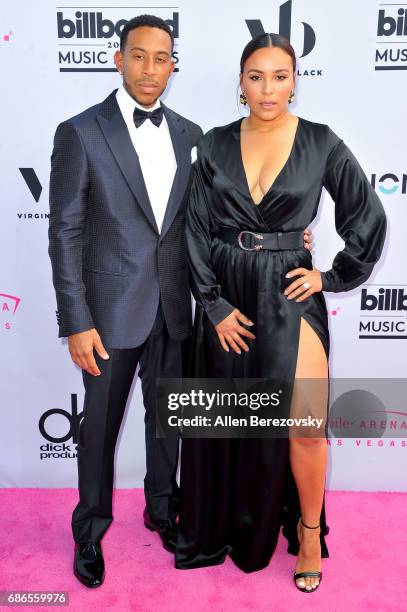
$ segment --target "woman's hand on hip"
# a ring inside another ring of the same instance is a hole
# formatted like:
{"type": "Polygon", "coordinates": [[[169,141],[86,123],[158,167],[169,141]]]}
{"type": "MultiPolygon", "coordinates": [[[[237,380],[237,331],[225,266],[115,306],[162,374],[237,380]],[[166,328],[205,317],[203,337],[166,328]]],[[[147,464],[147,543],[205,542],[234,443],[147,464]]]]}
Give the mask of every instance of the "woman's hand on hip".
{"type": "Polygon", "coordinates": [[[311,253],[312,250],[313,244],[313,238],[312,231],[308,228],[307,227],[304,231],[303,239],[304,243],[304,248],[308,249],[311,253]]]}
{"type": "Polygon", "coordinates": [[[298,298],[294,301],[299,302],[303,301],[312,295],[313,293],[322,291],[322,280],[321,273],[318,269],[314,268],[311,270],[304,268],[298,268],[291,270],[286,274],[286,278],[299,277],[291,283],[284,291],[284,295],[289,299],[298,298]]]}
{"type": "Polygon", "coordinates": [[[222,346],[225,351],[229,352],[229,345],[236,353],[241,354],[241,348],[247,352],[249,348],[241,336],[244,336],[251,339],[255,339],[255,335],[240,324],[253,325],[255,324],[237,309],[234,309],[230,315],[214,326],[222,346]]]}

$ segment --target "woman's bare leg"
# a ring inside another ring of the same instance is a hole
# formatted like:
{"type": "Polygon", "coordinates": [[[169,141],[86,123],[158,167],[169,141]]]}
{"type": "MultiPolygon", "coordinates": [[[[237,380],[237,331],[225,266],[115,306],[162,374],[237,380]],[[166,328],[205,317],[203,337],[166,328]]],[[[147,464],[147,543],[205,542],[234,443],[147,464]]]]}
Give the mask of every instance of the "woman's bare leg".
{"type": "MultiPolygon", "coordinates": [[[[306,417],[311,410],[314,418],[324,418],[322,429],[311,437],[298,437],[301,433],[293,429],[290,436],[290,457],[291,467],[298,491],[303,522],[310,526],[319,525],[324,493],[327,458],[327,444],[323,433],[326,417],[328,381],[328,366],[325,351],[317,334],[305,319],[301,317],[301,322],[296,373],[296,379],[290,416],[306,417]]],[[[295,571],[321,571],[320,529],[308,529],[301,526],[299,530],[300,546],[295,571]]],[[[320,583],[318,578],[308,577],[296,580],[298,586],[313,589],[320,583]]]]}

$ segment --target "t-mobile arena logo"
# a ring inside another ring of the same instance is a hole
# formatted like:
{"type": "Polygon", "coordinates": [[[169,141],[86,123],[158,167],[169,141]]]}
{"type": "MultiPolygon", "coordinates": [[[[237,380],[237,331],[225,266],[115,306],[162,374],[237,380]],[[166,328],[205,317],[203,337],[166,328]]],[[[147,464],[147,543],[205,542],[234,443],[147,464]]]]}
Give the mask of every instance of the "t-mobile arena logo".
{"type": "Polygon", "coordinates": [[[21,302],[21,298],[7,294],[0,293],[0,306],[2,318],[1,325],[1,331],[8,331],[12,328],[13,318],[21,302]]]}

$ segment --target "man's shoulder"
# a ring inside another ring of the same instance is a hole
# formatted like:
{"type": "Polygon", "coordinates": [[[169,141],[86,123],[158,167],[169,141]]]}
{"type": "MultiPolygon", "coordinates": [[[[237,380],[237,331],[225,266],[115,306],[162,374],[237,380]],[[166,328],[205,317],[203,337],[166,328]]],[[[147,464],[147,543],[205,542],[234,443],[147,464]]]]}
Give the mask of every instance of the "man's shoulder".
{"type": "Polygon", "coordinates": [[[202,136],[203,132],[201,127],[196,123],[165,105],[166,112],[170,114],[175,120],[183,122],[183,123],[191,134],[198,137],[202,136]]]}
{"type": "Polygon", "coordinates": [[[116,89],[104,100],[88,108],[73,116],[62,121],[61,124],[65,125],[69,124],[74,127],[78,129],[84,128],[88,127],[93,124],[97,115],[101,114],[106,107],[115,103],[115,97],[116,89]]]}
{"type": "Polygon", "coordinates": [[[97,115],[100,111],[101,103],[94,105],[75,115],[69,118],[64,121],[65,123],[69,123],[73,125],[78,128],[83,127],[87,125],[94,120],[97,115]]]}

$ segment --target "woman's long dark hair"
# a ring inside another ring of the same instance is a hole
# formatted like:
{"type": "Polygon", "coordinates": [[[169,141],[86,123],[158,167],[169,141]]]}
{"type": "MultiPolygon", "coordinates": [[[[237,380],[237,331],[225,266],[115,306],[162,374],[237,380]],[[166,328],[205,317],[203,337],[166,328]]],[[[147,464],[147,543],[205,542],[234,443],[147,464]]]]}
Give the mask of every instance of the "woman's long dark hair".
{"type": "Polygon", "coordinates": [[[294,49],[288,40],[284,37],[278,34],[272,33],[264,33],[251,40],[245,47],[242,54],[240,62],[240,72],[243,73],[245,63],[252,54],[259,49],[270,47],[278,47],[285,51],[292,59],[294,76],[296,72],[296,58],[294,49]]]}

